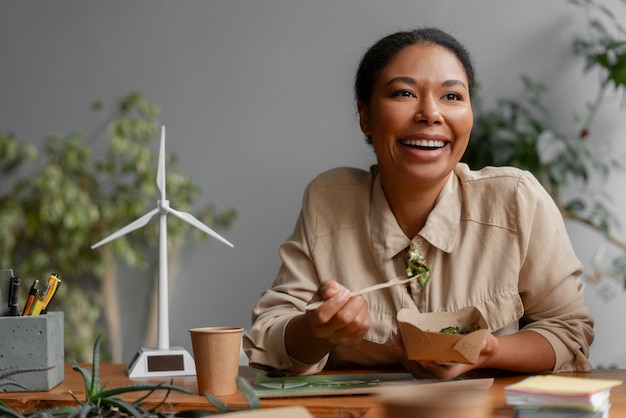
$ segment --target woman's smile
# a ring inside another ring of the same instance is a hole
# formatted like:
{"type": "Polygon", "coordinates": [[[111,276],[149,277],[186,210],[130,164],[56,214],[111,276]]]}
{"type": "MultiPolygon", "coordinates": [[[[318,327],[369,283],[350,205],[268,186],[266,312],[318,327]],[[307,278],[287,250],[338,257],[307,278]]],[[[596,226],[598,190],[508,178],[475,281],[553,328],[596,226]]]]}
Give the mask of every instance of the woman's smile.
{"type": "Polygon", "coordinates": [[[423,164],[441,159],[444,153],[449,152],[450,141],[442,139],[438,136],[433,136],[431,135],[426,137],[424,136],[417,138],[402,138],[397,141],[400,146],[404,148],[410,159],[416,164],[422,163],[423,164]]]}
{"type": "Polygon", "coordinates": [[[407,140],[399,140],[404,145],[420,149],[424,149],[429,150],[443,148],[447,143],[443,141],[439,140],[415,139],[409,139],[407,140]]]}

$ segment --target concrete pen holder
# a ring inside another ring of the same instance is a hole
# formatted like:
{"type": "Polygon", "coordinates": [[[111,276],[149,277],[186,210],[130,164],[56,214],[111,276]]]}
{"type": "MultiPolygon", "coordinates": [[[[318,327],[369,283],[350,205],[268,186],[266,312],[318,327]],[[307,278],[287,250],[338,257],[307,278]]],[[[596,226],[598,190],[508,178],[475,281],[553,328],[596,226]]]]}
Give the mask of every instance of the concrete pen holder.
{"type": "Polygon", "coordinates": [[[47,369],[14,374],[8,378],[28,389],[12,385],[5,385],[0,387],[0,391],[9,392],[34,391],[48,391],[64,380],[64,314],[60,311],[50,311],[45,314],[36,316],[8,316],[0,317],[0,370],[12,368],[22,369],[29,368],[47,369]]]}

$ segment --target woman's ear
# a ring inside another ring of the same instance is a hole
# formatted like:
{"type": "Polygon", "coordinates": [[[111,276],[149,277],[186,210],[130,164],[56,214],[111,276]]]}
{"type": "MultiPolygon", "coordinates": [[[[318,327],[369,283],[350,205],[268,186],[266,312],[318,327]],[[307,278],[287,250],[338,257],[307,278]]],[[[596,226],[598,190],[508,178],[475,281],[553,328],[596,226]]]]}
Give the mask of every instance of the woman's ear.
{"type": "Polygon", "coordinates": [[[367,136],[371,136],[371,130],[369,112],[368,106],[362,102],[357,102],[357,108],[359,115],[359,119],[361,131],[367,136]]]}

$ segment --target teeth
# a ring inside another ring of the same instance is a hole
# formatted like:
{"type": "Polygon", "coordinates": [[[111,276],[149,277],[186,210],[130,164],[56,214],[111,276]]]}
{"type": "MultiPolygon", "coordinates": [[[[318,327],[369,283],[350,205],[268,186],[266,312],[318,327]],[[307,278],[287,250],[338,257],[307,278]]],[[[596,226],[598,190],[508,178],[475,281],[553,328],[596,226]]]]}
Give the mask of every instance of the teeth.
{"type": "Polygon", "coordinates": [[[434,148],[440,148],[445,146],[445,145],[444,141],[436,140],[403,140],[402,143],[406,145],[425,147],[434,148]]]}

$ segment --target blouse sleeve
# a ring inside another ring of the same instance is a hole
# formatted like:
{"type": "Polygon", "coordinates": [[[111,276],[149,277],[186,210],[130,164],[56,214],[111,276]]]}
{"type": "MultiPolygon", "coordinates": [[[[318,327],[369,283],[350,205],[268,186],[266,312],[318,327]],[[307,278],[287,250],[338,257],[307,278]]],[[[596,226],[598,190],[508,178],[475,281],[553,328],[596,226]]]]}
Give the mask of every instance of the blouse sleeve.
{"type": "Polygon", "coordinates": [[[589,347],[593,340],[593,320],[584,304],[583,285],[581,278],[583,267],[572,247],[561,213],[549,194],[531,174],[525,173],[520,179],[518,198],[519,237],[522,260],[519,283],[519,290],[524,306],[523,329],[535,331],[544,336],[553,347],[556,357],[554,371],[586,371],[592,368],[588,360],[589,347]]]}

